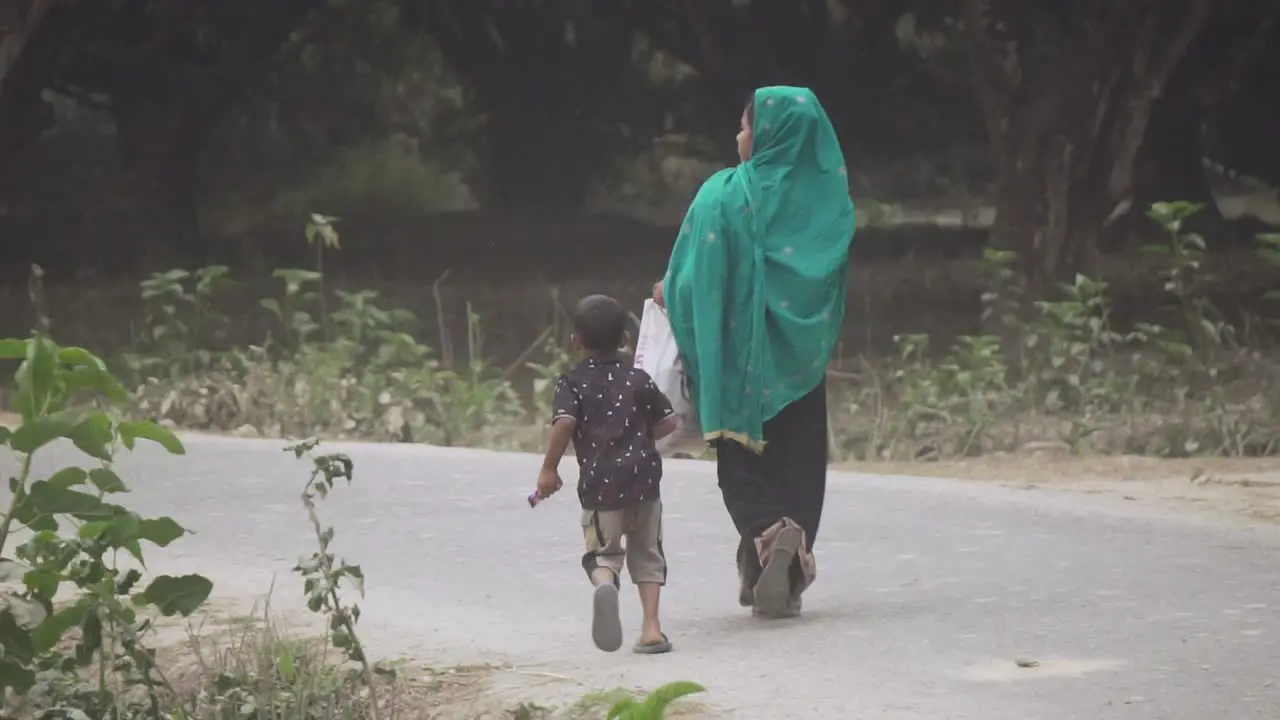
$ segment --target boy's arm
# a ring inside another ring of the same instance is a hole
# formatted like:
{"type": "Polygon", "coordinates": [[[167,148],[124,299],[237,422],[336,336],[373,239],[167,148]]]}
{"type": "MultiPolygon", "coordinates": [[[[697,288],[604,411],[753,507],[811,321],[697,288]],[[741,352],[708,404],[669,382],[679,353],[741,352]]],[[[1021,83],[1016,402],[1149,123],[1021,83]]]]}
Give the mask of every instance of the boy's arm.
{"type": "Polygon", "coordinates": [[[576,422],[575,418],[562,416],[557,418],[553,421],[549,435],[547,448],[542,467],[542,471],[558,472],[558,467],[571,442],[576,422]]]}
{"type": "Polygon", "coordinates": [[[579,413],[579,400],[576,392],[571,383],[562,375],[557,382],[552,407],[552,422],[547,447],[539,477],[539,490],[547,495],[559,489],[561,483],[558,473],[558,467],[571,442],[579,413]]]}

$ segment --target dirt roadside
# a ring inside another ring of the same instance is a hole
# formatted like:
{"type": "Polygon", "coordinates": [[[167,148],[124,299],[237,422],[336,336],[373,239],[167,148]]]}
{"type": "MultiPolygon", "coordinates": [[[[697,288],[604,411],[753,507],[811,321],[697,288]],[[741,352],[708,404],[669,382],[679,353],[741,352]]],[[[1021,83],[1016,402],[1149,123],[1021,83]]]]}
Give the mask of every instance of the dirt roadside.
{"type": "Polygon", "coordinates": [[[1221,458],[1165,459],[1137,456],[1100,456],[1076,457],[1064,452],[1050,451],[939,462],[874,462],[841,464],[840,469],[852,472],[944,478],[973,482],[993,482],[1010,487],[1115,495],[1126,500],[1214,516],[1226,520],[1280,522],[1280,458],[1221,458]]]}

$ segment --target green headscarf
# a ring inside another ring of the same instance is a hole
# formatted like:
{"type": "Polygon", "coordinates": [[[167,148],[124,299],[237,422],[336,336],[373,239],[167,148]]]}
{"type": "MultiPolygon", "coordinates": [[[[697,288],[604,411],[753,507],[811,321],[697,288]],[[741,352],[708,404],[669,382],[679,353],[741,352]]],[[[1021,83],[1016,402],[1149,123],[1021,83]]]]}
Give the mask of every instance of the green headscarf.
{"type": "Polygon", "coordinates": [[[815,95],[806,88],[780,86],[757,89],[753,101],[753,146],[750,160],[712,175],[700,188],[682,224],[664,280],[664,299],[706,441],[727,438],[757,451],[764,449],[763,423],[812,390],[821,382],[844,317],[848,255],[856,224],[844,160],[834,129],[815,95]]]}

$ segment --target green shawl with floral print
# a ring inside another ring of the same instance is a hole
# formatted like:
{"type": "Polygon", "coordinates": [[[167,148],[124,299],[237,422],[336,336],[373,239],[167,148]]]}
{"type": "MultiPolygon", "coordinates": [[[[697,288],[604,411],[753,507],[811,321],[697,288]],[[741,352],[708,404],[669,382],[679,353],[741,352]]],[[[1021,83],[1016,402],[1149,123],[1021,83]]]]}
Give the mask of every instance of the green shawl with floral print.
{"type": "Polygon", "coordinates": [[[814,93],[804,88],[780,86],[757,89],[753,102],[753,146],[750,160],[712,175],[699,190],[683,222],[664,280],[664,300],[706,440],[731,439],[759,452],[764,447],[763,422],[815,388],[822,379],[843,320],[846,292],[846,271],[855,222],[843,155],[833,128],[814,93]]]}

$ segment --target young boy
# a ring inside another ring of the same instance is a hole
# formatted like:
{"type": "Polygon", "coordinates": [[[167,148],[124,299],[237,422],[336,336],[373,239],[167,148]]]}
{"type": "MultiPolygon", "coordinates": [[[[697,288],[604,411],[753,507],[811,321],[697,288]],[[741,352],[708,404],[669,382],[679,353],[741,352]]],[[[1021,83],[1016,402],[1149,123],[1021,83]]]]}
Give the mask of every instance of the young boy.
{"type": "Polygon", "coordinates": [[[614,652],[623,644],[619,610],[619,578],[625,561],[632,582],[637,585],[643,612],[643,625],[634,652],[648,654],[668,653],[672,646],[661,629],[658,615],[660,592],[666,580],[667,568],[662,545],[662,508],[659,490],[663,464],[654,442],[675,430],[678,423],[670,403],[647,374],[619,356],[619,349],[628,342],[624,308],[612,297],[592,295],[582,299],[574,310],[573,348],[585,358],[557,381],[548,449],[538,480],[538,493],[546,498],[561,487],[558,464],[572,441],[579,468],[578,496],[582,506],[586,551],[581,561],[594,586],[592,638],[599,649],[614,652]]]}

